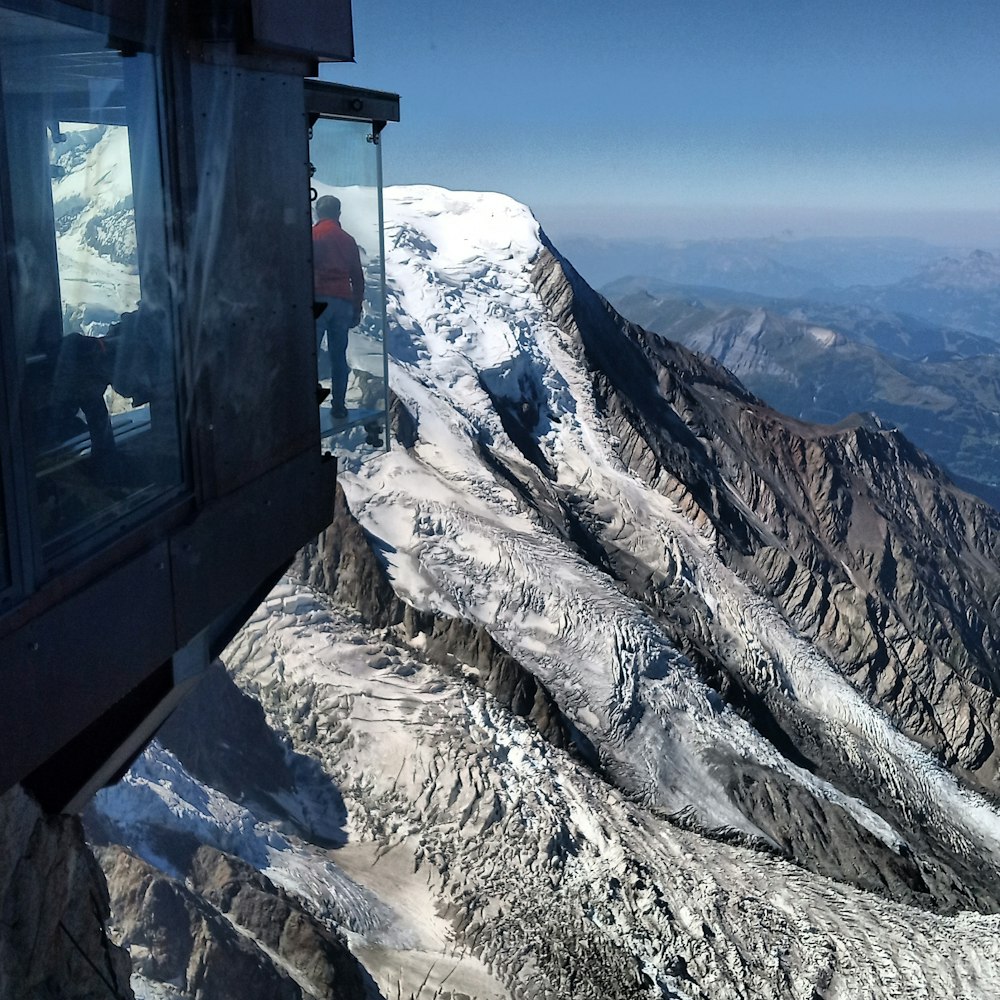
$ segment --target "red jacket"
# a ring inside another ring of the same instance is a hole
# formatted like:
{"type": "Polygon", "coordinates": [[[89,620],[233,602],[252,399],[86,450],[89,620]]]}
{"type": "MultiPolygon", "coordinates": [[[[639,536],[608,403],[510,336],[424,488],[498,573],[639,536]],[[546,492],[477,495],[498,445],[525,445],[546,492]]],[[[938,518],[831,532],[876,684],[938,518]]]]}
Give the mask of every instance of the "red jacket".
{"type": "Polygon", "coordinates": [[[360,311],[364,296],[364,279],[358,246],[353,238],[343,230],[338,222],[330,219],[322,219],[313,226],[314,278],[315,293],[318,297],[341,298],[352,302],[356,310],[360,311]]]}

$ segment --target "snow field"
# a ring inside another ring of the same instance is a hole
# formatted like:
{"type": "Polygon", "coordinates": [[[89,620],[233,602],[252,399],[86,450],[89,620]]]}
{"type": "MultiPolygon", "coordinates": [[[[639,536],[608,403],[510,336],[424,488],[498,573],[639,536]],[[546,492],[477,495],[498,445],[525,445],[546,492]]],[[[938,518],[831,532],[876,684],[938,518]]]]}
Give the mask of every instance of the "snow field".
{"type": "MultiPolygon", "coordinates": [[[[288,734],[296,750],[317,756],[340,785],[354,818],[355,858],[377,857],[370,871],[392,857],[391,867],[372,878],[355,862],[351,872],[386,904],[436,930],[417,950],[441,945],[441,923],[426,920],[428,902],[456,923],[443,931],[446,950],[468,950],[499,975],[512,947],[524,962],[523,974],[550,983],[562,959],[587,959],[622,976],[624,969],[645,969],[654,981],[685,995],[686,980],[676,977],[679,956],[707,997],[808,997],[824,983],[829,997],[893,996],[988,996],[1000,983],[1000,918],[966,914],[948,919],[886,901],[744,848],[713,842],[650,816],[457,677],[446,677],[430,664],[408,663],[405,652],[378,667],[362,656],[329,658],[320,669],[312,658],[318,634],[339,645],[351,631],[350,621],[333,609],[298,621],[276,613],[249,626],[236,644],[231,662],[237,680],[262,701],[272,725],[288,734]],[[385,743],[385,725],[395,719],[396,738],[385,743]],[[375,705],[357,709],[378,690],[375,705]],[[375,678],[392,678],[384,689],[375,678]]],[[[632,980],[628,992],[610,995],[643,995],[632,980]]]]}
{"type": "Polygon", "coordinates": [[[955,781],[859,696],[768,602],[754,594],[715,555],[712,535],[683,515],[675,503],[632,475],[616,453],[615,440],[592,402],[589,375],[545,313],[530,285],[531,266],[540,249],[536,224],[526,209],[500,197],[404,187],[387,191],[387,274],[394,305],[390,323],[422,332],[417,360],[394,359],[392,382],[419,421],[420,439],[411,455],[397,451],[342,479],[354,512],[369,532],[387,543],[389,570],[397,591],[413,604],[477,620],[552,690],[560,704],[590,738],[619,757],[624,780],[670,812],[693,806],[704,825],[756,832],[720,792],[699,755],[723,743],[736,755],[779,771],[847,809],[859,823],[895,849],[905,838],[868,807],[790,764],[751,729],[719,706],[647,616],[599,574],[547,534],[480,460],[479,441],[514,463],[524,461],[505,433],[483,382],[500,369],[519,372],[519,385],[531,384],[548,414],[539,442],[563,492],[581,500],[607,524],[607,537],[668,580],[699,590],[727,633],[738,642],[747,674],[771,671],[759,681],[777,685],[837,733],[849,765],[870,770],[900,804],[914,803],[954,833],[956,849],[1000,856],[1000,821],[995,810],[955,781]],[[464,283],[461,297],[453,295],[456,273],[464,283]],[[449,209],[461,222],[449,228],[449,209]]]}

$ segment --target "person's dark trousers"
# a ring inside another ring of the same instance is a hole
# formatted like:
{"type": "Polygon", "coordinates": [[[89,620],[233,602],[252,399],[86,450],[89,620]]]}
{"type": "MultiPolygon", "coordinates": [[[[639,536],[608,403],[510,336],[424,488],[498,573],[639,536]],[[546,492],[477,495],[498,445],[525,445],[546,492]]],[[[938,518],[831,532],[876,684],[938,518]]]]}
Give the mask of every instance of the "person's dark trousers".
{"type": "Polygon", "coordinates": [[[351,301],[338,298],[319,298],[326,303],[326,307],[317,320],[317,347],[320,379],[327,375],[331,381],[331,408],[335,411],[344,409],[349,371],[346,355],[348,342],[348,336],[355,310],[351,301]],[[324,367],[321,348],[324,334],[327,339],[327,362],[324,367]]]}

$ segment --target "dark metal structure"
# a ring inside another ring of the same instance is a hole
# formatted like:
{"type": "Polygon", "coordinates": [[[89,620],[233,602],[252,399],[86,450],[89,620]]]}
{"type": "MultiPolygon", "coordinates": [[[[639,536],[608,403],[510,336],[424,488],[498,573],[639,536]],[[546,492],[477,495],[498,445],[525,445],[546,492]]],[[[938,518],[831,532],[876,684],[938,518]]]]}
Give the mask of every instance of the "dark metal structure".
{"type": "MultiPolygon", "coordinates": [[[[343,163],[374,155],[384,122],[398,119],[398,97],[311,82],[320,61],[353,58],[350,0],[0,0],[0,510],[0,792],[20,781],[50,810],[77,809],[93,791],[121,772],[279,577],[298,548],[330,522],[337,460],[322,450],[312,280],[310,131],[321,117],[331,124],[327,146],[343,150],[343,163]]],[[[370,318],[358,337],[377,345],[381,315],[380,176],[365,189],[379,233],[368,240],[370,318]]],[[[373,400],[375,375],[358,382],[373,400]]]]}

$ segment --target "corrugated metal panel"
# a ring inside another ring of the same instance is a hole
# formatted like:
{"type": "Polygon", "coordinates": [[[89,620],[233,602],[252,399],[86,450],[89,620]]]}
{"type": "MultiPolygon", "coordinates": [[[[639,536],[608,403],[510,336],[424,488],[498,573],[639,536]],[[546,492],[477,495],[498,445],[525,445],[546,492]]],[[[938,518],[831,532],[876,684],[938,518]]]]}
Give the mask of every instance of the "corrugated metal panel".
{"type": "Polygon", "coordinates": [[[352,12],[350,0],[252,0],[252,18],[254,42],[258,46],[311,55],[321,60],[336,61],[353,61],[354,55],[352,12]]]}

